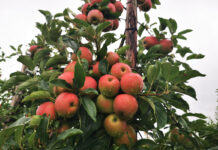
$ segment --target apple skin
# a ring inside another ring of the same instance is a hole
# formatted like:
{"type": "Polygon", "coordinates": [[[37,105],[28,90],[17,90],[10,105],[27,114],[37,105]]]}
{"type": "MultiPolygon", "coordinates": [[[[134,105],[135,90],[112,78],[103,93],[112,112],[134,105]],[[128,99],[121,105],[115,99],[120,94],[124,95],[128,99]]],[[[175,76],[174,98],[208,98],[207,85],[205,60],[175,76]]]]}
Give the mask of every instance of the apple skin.
{"type": "Polygon", "coordinates": [[[97,89],[97,83],[95,79],[89,76],[86,76],[85,79],[84,85],[83,86],[80,90],[82,91],[87,89],[90,88],[97,89]]]}
{"type": "Polygon", "coordinates": [[[153,36],[147,36],[149,37],[145,37],[143,41],[143,44],[146,49],[148,49],[153,46],[159,44],[159,42],[157,38],[153,36]]]}
{"type": "Polygon", "coordinates": [[[103,1],[101,0],[91,0],[91,4],[100,3],[103,1]]]}
{"type": "Polygon", "coordinates": [[[115,97],[113,105],[113,109],[115,113],[116,114],[122,119],[127,120],[131,119],[134,116],[138,109],[138,103],[136,99],[136,98],[131,95],[127,94],[119,94],[119,95],[115,97]]]}
{"type": "MultiPolygon", "coordinates": [[[[92,54],[90,50],[86,47],[81,47],[80,46],[79,51],[81,51],[80,59],[86,59],[90,65],[92,62],[92,54]]],[[[73,61],[77,61],[77,57],[76,54],[73,53],[71,57],[73,61]]]]}
{"type": "Polygon", "coordinates": [[[116,8],[114,4],[113,3],[109,3],[107,6],[110,12],[111,13],[115,13],[116,12],[116,8]]]}
{"type": "MultiPolygon", "coordinates": [[[[63,73],[57,78],[60,79],[64,80],[72,86],[73,86],[73,84],[74,72],[65,72],[63,73]]],[[[55,95],[58,94],[62,93],[63,92],[70,91],[68,89],[61,87],[54,86],[53,89],[53,91],[55,95]]]]}
{"type": "Polygon", "coordinates": [[[101,94],[101,96],[100,94],[97,98],[96,105],[99,111],[103,113],[112,113],[113,111],[113,99],[105,97],[105,96],[101,94]]]}
{"type": "Polygon", "coordinates": [[[110,22],[110,25],[102,31],[107,32],[113,29],[113,22],[114,24],[113,20],[107,19],[106,18],[104,22],[110,22]]]}
{"type": "Polygon", "coordinates": [[[92,9],[94,10],[89,11],[87,18],[87,21],[92,24],[96,25],[104,21],[104,16],[103,16],[102,12],[97,9],[92,9]]]}
{"type": "Polygon", "coordinates": [[[166,39],[162,39],[162,41],[161,39],[159,43],[162,47],[160,51],[161,53],[166,54],[170,53],[173,49],[173,42],[170,40],[166,39]]]}
{"type": "Polygon", "coordinates": [[[117,19],[113,20],[113,29],[111,30],[116,30],[119,26],[119,21],[120,20],[117,19]]]}
{"type": "Polygon", "coordinates": [[[75,70],[75,66],[77,62],[75,61],[70,62],[66,67],[65,66],[64,72],[74,72],[75,70]]]}
{"type": "Polygon", "coordinates": [[[108,62],[110,66],[114,65],[114,64],[119,62],[119,58],[120,58],[118,54],[114,52],[108,52],[106,58],[106,59],[108,62]]]}
{"type": "Polygon", "coordinates": [[[131,125],[128,125],[125,132],[122,136],[118,138],[114,138],[114,143],[119,146],[123,144],[127,145],[130,149],[136,142],[137,140],[137,134],[134,129],[131,125]]]}
{"type": "Polygon", "coordinates": [[[83,14],[79,14],[74,17],[80,20],[82,20],[86,22],[87,20],[87,16],[83,14]]]}
{"type": "Polygon", "coordinates": [[[147,12],[152,8],[152,4],[151,0],[145,0],[145,2],[143,4],[139,5],[139,9],[142,11],[147,12]]]}
{"type": "Polygon", "coordinates": [[[69,93],[66,92],[62,93],[56,98],[55,103],[55,109],[58,115],[64,117],[70,117],[74,116],[79,108],[79,100],[77,96],[78,95],[76,95],[72,93],[69,93]]]}
{"type": "Polygon", "coordinates": [[[115,8],[116,8],[116,12],[122,13],[123,11],[123,5],[120,1],[116,1],[114,4],[115,8]]]}
{"type": "Polygon", "coordinates": [[[125,121],[123,121],[115,114],[111,114],[107,116],[104,121],[104,127],[106,131],[110,136],[115,137],[121,137],[124,133],[126,129],[127,125],[125,121]]]}
{"type": "Polygon", "coordinates": [[[87,15],[87,8],[92,6],[94,4],[89,3],[85,3],[82,7],[82,9],[81,7],[82,14],[87,15]]]}
{"type": "Polygon", "coordinates": [[[111,69],[111,74],[116,77],[120,80],[123,75],[127,73],[132,72],[131,68],[126,64],[124,63],[117,63],[113,65],[111,69]]]}
{"type": "Polygon", "coordinates": [[[128,73],[122,76],[120,83],[121,83],[121,87],[122,91],[128,94],[132,95],[136,95],[142,92],[144,84],[143,81],[142,77],[137,73],[131,73],[133,72],[129,73],[128,73]]]}
{"type": "Polygon", "coordinates": [[[39,106],[38,107],[36,111],[36,115],[38,115],[43,116],[41,115],[46,114],[47,118],[48,117],[50,116],[50,120],[54,120],[56,117],[55,108],[55,104],[51,102],[45,102],[43,103],[39,106]]]}
{"type": "Polygon", "coordinates": [[[97,62],[92,66],[93,70],[93,74],[97,76],[100,76],[101,74],[99,71],[99,62],[97,62]]]}
{"type": "Polygon", "coordinates": [[[30,45],[29,52],[33,53],[34,51],[35,53],[38,48],[38,45],[32,45],[31,47],[30,45]]]}
{"type": "Polygon", "coordinates": [[[113,97],[117,95],[119,91],[120,87],[120,83],[118,79],[115,76],[109,75],[108,74],[103,76],[99,79],[99,83],[98,86],[101,93],[102,94],[107,97],[113,97]]]}
{"type": "Polygon", "coordinates": [[[67,123],[63,123],[57,130],[57,134],[58,132],[59,134],[70,128],[70,127],[67,123]]]}

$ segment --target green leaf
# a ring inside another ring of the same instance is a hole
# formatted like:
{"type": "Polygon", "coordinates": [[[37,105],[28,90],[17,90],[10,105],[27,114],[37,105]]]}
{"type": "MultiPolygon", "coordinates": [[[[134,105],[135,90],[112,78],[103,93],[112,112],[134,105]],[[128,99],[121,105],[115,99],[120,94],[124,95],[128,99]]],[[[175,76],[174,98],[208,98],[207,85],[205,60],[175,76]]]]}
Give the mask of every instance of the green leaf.
{"type": "Polygon", "coordinates": [[[148,103],[153,110],[153,112],[156,112],[155,106],[154,102],[150,99],[146,97],[142,96],[140,98],[148,103]]]}
{"type": "Polygon", "coordinates": [[[150,22],[150,16],[146,13],[144,13],[144,17],[147,24],[148,23],[150,22]]]}
{"type": "Polygon", "coordinates": [[[139,27],[138,32],[138,34],[140,37],[145,29],[144,24],[141,24],[139,27]]]}
{"type": "Polygon", "coordinates": [[[34,129],[34,132],[29,136],[28,140],[28,144],[32,147],[34,147],[35,143],[35,141],[36,131],[34,129]]]}
{"type": "Polygon", "coordinates": [[[159,129],[163,127],[167,124],[167,113],[164,107],[161,103],[157,102],[153,103],[155,104],[155,115],[157,122],[157,126],[159,129]]]}
{"type": "Polygon", "coordinates": [[[26,66],[31,70],[32,70],[36,67],[35,66],[30,56],[21,56],[16,60],[18,61],[25,65],[26,66]]]}
{"type": "Polygon", "coordinates": [[[76,18],[72,20],[76,25],[76,26],[81,27],[86,27],[90,26],[87,22],[76,18]]]}
{"type": "Polygon", "coordinates": [[[21,101],[23,102],[30,101],[34,101],[40,99],[50,99],[51,97],[50,93],[47,91],[36,91],[32,92],[30,95],[23,97],[25,98],[21,101]]]}
{"type": "Polygon", "coordinates": [[[43,117],[41,117],[40,123],[36,131],[36,137],[40,139],[40,143],[42,143],[46,144],[48,141],[48,136],[49,138],[48,133],[49,118],[44,114],[43,117]]]}
{"type": "Polygon", "coordinates": [[[173,34],[176,32],[177,28],[177,24],[175,20],[171,18],[170,18],[167,23],[167,25],[172,35],[173,34]]]}
{"type": "Polygon", "coordinates": [[[127,50],[131,47],[128,45],[126,45],[118,49],[117,54],[120,55],[125,55],[127,50]]]}
{"type": "Polygon", "coordinates": [[[176,53],[179,53],[183,58],[187,53],[191,53],[193,52],[189,49],[191,48],[186,47],[182,47],[179,45],[177,45],[177,49],[176,53]]]}
{"type": "Polygon", "coordinates": [[[203,119],[204,119],[208,118],[203,114],[199,113],[187,113],[181,116],[183,117],[187,117],[192,116],[190,117],[195,117],[203,119]]]}
{"type": "Polygon", "coordinates": [[[51,20],[52,20],[52,16],[50,12],[45,10],[40,10],[38,11],[44,15],[46,19],[48,24],[50,24],[51,20]]]}
{"type": "Polygon", "coordinates": [[[79,46],[79,44],[75,41],[73,40],[69,37],[65,35],[62,37],[63,42],[69,47],[73,49],[74,51],[78,50],[79,46]]]}
{"type": "Polygon", "coordinates": [[[177,92],[185,94],[192,97],[197,100],[196,96],[196,92],[195,92],[194,88],[190,87],[192,86],[183,85],[185,84],[177,86],[172,86],[172,90],[177,92]]]}
{"type": "Polygon", "coordinates": [[[179,67],[177,66],[175,66],[170,63],[164,62],[166,63],[162,63],[161,66],[161,71],[163,76],[166,80],[170,82],[171,81],[172,81],[176,78],[179,73],[179,67]]]}
{"type": "Polygon", "coordinates": [[[88,114],[92,119],[95,123],[96,121],[97,110],[95,104],[89,97],[85,96],[84,96],[80,98],[80,102],[81,102],[84,108],[88,114]]]}
{"type": "Polygon", "coordinates": [[[52,67],[56,65],[62,64],[66,64],[67,62],[67,58],[61,55],[56,55],[48,59],[48,61],[46,63],[46,67],[51,67],[52,65],[52,67]]]}
{"type": "Polygon", "coordinates": [[[187,60],[196,59],[200,59],[204,58],[204,55],[200,54],[193,54],[189,56],[188,55],[187,60]]]}
{"type": "Polygon", "coordinates": [[[34,64],[35,64],[39,63],[39,61],[46,57],[50,54],[51,50],[49,49],[43,49],[39,51],[34,54],[34,56],[33,60],[34,64]]]}
{"type": "Polygon", "coordinates": [[[99,24],[96,29],[96,32],[97,34],[101,32],[109,26],[110,26],[111,23],[109,22],[106,22],[99,24]]]}
{"type": "Polygon", "coordinates": [[[82,91],[82,93],[87,94],[91,94],[98,95],[98,91],[92,88],[88,88],[88,89],[82,91]]]}
{"type": "Polygon", "coordinates": [[[70,89],[72,88],[72,86],[64,80],[60,79],[55,79],[51,81],[50,82],[50,83],[55,85],[56,86],[70,89]]]}
{"type": "Polygon", "coordinates": [[[17,90],[16,88],[16,92],[18,92],[25,89],[36,87],[39,82],[39,79],[37,78],[32,78],[28,80],[26,80],[26,81],[21,83],[20,85],[19,83],[17,90]]]}
{"type": "Polygon", "coordinates": [[[110,0],[104,0],[100,3],[100,7],[104,7],[108,5],[110,2],[110,0]]]}
{"type": "Polygon", "coordinates": [[[21,149],[22,147],[21,143],[23,138],[23,133],[24,125],[20,126],[19,128],[15,129],[15,140],[18,144],[21,149]]]}
{"type": "Polygon", "coordinates": [[[108,74],[108,64],[107,60],[104,59],[100,61],[99,64],[99,72],[103,74],[104,76],[104,74],[108,74]]]}
{"type": "Polygon", "coordinates": [[[147,76],[148,82],[152,85],[157,78],[160,72],[160,67],[159,69],[158,65],[150,65],[148,68],[147,72],[147,76]]]}
{"type": "Polygon", "coordinates": [[[160,17],[158,18],[159,20],[160,24],[159,28],[161,32],[162,31],[166,29],[168,20],[160,17]]]}
{"type": "Polygon", "coordinates": [[[85,81],[85,77],[86,75],[82,65],[83,64],[77,63],[76,62],[74,75],[73,84],[74,84],[77,89],[78,87],[78,89],[83,87],[85,81]]]}
{"type": "Polygon", "coordinates": [[[187,30],[184,30],[178,33],[178,35],[180,35],[188,33],[194,31],[190,29],[185,29],[187,30]]]}

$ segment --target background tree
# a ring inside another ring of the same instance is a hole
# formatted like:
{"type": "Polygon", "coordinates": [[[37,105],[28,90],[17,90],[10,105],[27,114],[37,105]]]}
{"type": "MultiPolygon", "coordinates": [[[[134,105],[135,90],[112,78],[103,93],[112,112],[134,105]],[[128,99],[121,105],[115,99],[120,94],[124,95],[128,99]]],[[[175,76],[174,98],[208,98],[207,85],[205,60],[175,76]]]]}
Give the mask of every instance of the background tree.
{"type": "MultiPolygon", "coordinates": [[[[22,71],[12,73],[9,80],[1,82],[2,109],[0,111],[3,117],[1,127],[5,129],[0,132],[0,148],[5,149],[79,149],[152,149],[203,149],[215,146],[215,137],[207,140],[208,130],[204,115],[189,112],[189,106],[182,95],[187,95],[196,99],[195,90],[187,84],[188,80],[195,77],[205,76],[198,71],[193,69],[186,63],[176,59],[177,54],[187,60],[203,58],[203,55],[193,53],[189,48],[179,45],[179,39],[185,39],[185,34],[193,30],[188,29],[178,32],[176,20],[172,19],[159,18],[159,23],[150,23],[148,12],[151,7],[155,8],[161,3],[157,0],[149,1],[128,1],[127,6],[127,13],[125,34],[120,37],[111,30],[115,30],[119,23],[118,19],[123,10],[122,3],[106,0],[94,0],[85,3],[81,8],[82,14],[76,15],[70,10],[66,9],[61,13],[53,15],[48,11],[40,10],[46,19],[46,23],[37,23],[37,27],[41,32],[30,44],[29,52],[23,54],[20,48],[11,47],[16,51],[8,57],[19,55],[18,61],[24,65],[22,71]],[[136,16],[136,6],[145,13],[145,23],[138,21],[136,17],[129,17],[132,15],[136,16]],[[114,48],[116,53],[108,53],[108,46],[118,41],[122,42],[119,48],[114,48]],[[113,103],[108,112],[104,112],[108,107],[101,109],[101,102],[113,103]],[[200,119],[193,121],[189,120],[190,115],[200,119]],[[105,85],[106,79],[116,81],[105,85]],[[142,36],[146,31],[151,35],[146,37],[142,36]],[[182,116],[177,113],[178,109],[183,111],[182,116]],[[12,106],[8,105],[13,94],[12,106]],[[132,104],[125,107],[126,100],[132,104]],[[73,109],[63,106],[68,103],[73,109]],[[126,70],[130,72],[121,77],[126,70]],[[145,131],[149,138],[143,137],[145,131]],[[114,127],[114,123],[118,122],[119,125],[114,127]],[[136,42],[137,34],[140,39],[136,42]],[[135,27],[137,22],[140,28],[135,27]],[[137,141],[135,133],[138,133],[137,141]],[[124,45],[125,39],[128,44],[124,45]],[[120,67],[122,72],[118,71],[120,67]]],[[[2,60],[6,59],[2,53],[2,60]]],[[[210,130],[211,134],[216,130],[210,130]]]]}

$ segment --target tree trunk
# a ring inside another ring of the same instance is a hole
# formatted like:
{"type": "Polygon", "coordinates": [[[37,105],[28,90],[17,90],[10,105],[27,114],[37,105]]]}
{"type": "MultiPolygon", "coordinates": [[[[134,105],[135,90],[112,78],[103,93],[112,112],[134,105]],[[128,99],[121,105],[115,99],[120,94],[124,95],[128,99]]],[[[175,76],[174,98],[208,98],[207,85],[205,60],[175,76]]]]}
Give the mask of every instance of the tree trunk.
{"type": "Polygon", "coordinates": [[[126,23],[126,30],[125,34],[126,38],[126,44],[130,46],[130,49],[126,52],[126,56],[127,58],[131,63],[131,67],[134,68],[136,67],[137,48],[137,0],[127,0],[127,6],[126,23]]]}

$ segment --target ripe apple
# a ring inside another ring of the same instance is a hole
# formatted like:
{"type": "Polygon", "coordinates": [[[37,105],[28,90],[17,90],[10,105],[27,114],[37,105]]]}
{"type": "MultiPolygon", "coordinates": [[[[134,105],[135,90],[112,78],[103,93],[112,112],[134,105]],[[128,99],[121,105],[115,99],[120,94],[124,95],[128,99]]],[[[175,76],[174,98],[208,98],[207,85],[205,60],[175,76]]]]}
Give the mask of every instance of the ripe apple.
{"type": "Polygon", "coordinates": [[[166,39],[162,39],[162,41],[161,39],[159,43],[162,47],[160,50],[160,52],[166,54],[170,53],[173,49],[173,42],[170,40],[166,39]]]}
{"type": "Polygon", "coordinates": [[[110,25],[102,31],[106,32],[109,31],[113,29],[113,22],[114,24],[113,20],[105,19],[104,23],[105,22],[109,22],[110,24],[110,25]]]}
{"type": "Polygon", "coordinates": [[[92,66],[93,70],[93,74],[97,76],[100,76],[101,74],[99,71],[99,62],[97,62],[92,66]]]}
{"type": "MultiPolygon", "coordinates": [[[[73,86],[73,84],[74,72],[65,72],[63,73],[57,78],[60,79],[64,80],[72,86],[73,86]]],[[[58,87],[54,86],[53,90],[54,94],[59,94],[66,91],[68,91],[70,90],[62,87],[58,87]]]]}
{"type": "Polygon", "coordinates": [[[70,127],[67,123],[63,123],[57,130],[57,133],[61,133],[70,128],[70,127]]]}
{"type": "Polygon", "coordinates": [[[113,3],[109,3],[107,6],[110,12],[111,13],[115,13],[116,12],[116,8],[114,4],[113,3]]]}
{"type": "Polygon", "coordinates": [[[104,18],[103,14],[102,13],[102,12],[97,9],[92,9],[94,10],[89,11],[87,18],[87,21],[92,24],[96,25],[102,22],[103,22],[104,18]]]}
{"type": "MultiPolygon", "coordinates": [[[[90,65],[92,62],[92,54],[90,50],[86,47],[81,47],[80,46],[79,51],[81,51],[80,59],[86,59],[90,65]]],[[[76,54],[72,54],[72,55],[71,57],[74,62],[75,60],[76,62],[77,58],[76,54]]]]}
{"type": "Polygon", "coordinates": [[[82,14],[87,15],[87,8],[92,6],[92,4],[90,3],[85,3],[82,7],[81,9],[82,13],[82,14]]]}
{"type": "Polygon", "coordinates": [[[112,113],[113,111],[113,99],[105,97],[105,96],[101,94],[101,96],[100,94],[97,98],[96,105],[99,111],[103,113],[112,113]]]}
{"type": "Polygon", "coordinates": [[[123,6],[121,2],[120,1],[116,1],[114,4],[116,9],[116,12],[122,13],[123,11],[123,6]]]}
{"type": "Polygon", "coordinates": [[[56,98],[55,103],[55,109],[58,115],[64,117],[71,117],[75,115],[79,107],[79,100],[77,96],[78,95],[76,95],[72,93],[69,93],[66,92],[62,93],[56,98]]]}
{"type": "Polygon", "coordinates": [[[80,20],[87,21],[87,16],[84,14],[79,14],[74,17],[80,20]]]}
{"type": "Polygon", "coordinates": [[[65,67],[64,72],[74,72],[76,63],[76,61],[73,61],[71,62],[65,67]]]}
{"type": "Polygon", "coordinates": [[[124,63],[117,63],[113,65],[111,69],[111,74],[116,77],[120,80],[123,75],[127,73],[132,72],[131,68],[126,64],[124,63]]]}
{"type": "Polygon", "coordinates": [[[138,109],[138,103],[136,99],[136,98],[131,95],[127,94],[119,94],[119,95],[115,97],[113,105],[113,109],[116,114],[122,119],[128,120],[132,118],[134,116],[138,109]]]}
{"type": "Polygon", "coordinates": [[[113,29],[111,30],[116,30],[119,26],[119,21],[120,20],[117,19],[113,20],[113,29]]]}
{"type": "Polygon", "coordinates": [[[34,45],[30,46],[29,52],[33,53],[34,52],[37,50],[38,46],[39,45],[34,45]]]}
{"type": "Polygon", "coordinates": [[[104,121],[104,127],[106,131],[110,136],[115,137],[121,137],[124,133],[126,129],[127,125],[125,121],[123,121],[115,114],[111,114],[107,116],[104,121]]]}
{"type": "Polygon", "coordinates": [[[121,87],[122,91],[128,94],[135,95],[136,95],[142,92],[144,84],[143,85],[143,80],[141,76],[137,73],[131,73],[133,72],[129,73],[128,73],[122,76],[120,83],[121,83],[121,87]]]}
{"type": "Polygon", "coordinates": [[[41,117],[43,114],[47,114],[46,115],[48,118],[50,115],[50,120],[54,120],[56,116],[55,111],[55,107],[54,103],[50,102],[45,102],[43,103],[39,106],[38,107],[36,111],[36,115],[40,115],[41,117]]]}
{"type": "Polygon", "coordinates": [[[149,37],[145,37],[143,41],[143,44],[146,49],[148,49],[153,46],[159,44],[159,42],[157,38],[153,36],[147,36],[149,37]]]}
{"type": "Polygon", "coordinates": [[[117,53],[113,52],[108,52],[106,58],[106,59],[108,62],[110,66],[114,65],[114,64],[119,62],[119,55],[117,53]]]}
{"type": "Polygon", "coordinates": [[[108,97],[113,97],[117,95],[119,91],[120,87],[120,83],[118,79],[115,76],[109,75],[108,74],[103,76],[99,79],[99,84],[98,84],[100,92],[105,96],[108,97]]]}
{"type": "Polygon", "coordinates": [[[91,4],[100,3],[103,1],[101,0],[91,0],[91,4]]]}
{"type": "Polygon", "coordinates": [[[121,137],[115,138],[114,139],[114,143],[119,146],[123,144],[127,145],[130,149],[136,142],[137,140],[137,135],[133,127],[129,125],[128,125],[125,132],[121,137]]]}
{"type": "Polygon", "coordinates": [[[139,5],[139,9],[142,11],[146,12],[150,10],[152,8],[152,4],[151,0],[145,0],[145,2],[143,4],[139,5]]]}
{"type": "Polygon", "coordinates": [[[89,76],[86,76],[85,79],[84,85],[83,86],[80,90],[82,91],[87,89],[90,88],[97,89],[97,83],[95,79],[89,76]]]}

